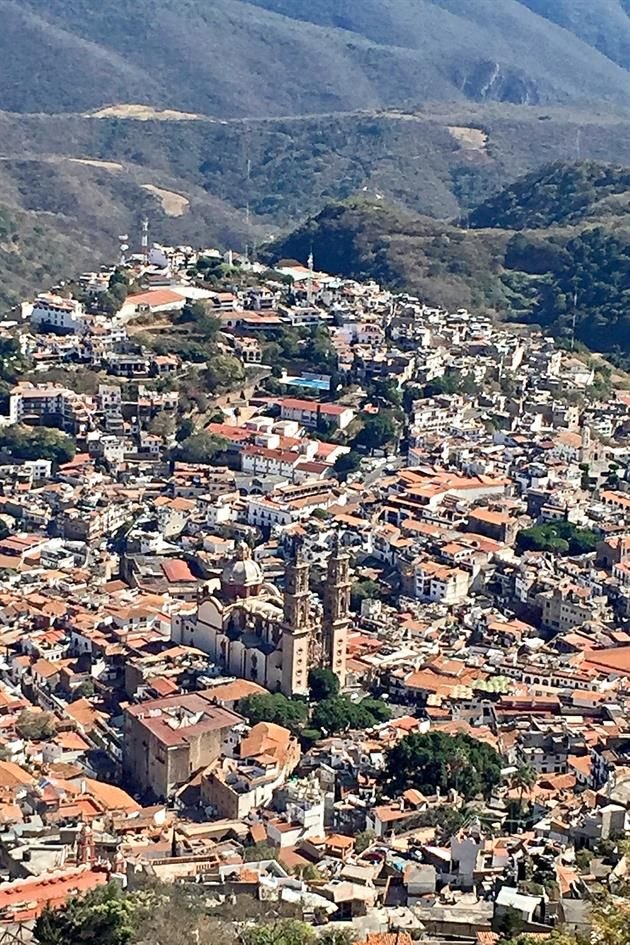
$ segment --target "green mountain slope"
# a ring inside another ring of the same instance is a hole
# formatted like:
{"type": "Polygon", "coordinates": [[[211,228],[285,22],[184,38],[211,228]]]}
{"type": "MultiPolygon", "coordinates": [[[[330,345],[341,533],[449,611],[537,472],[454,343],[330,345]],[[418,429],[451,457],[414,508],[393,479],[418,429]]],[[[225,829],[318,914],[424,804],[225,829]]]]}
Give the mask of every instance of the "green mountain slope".
{"type": "Polygon", "coordinates": [[[492,310],[507,305],[507,295],[497,273],[511,235],[498,231],[482,233],[468,232],[450,224],[402,211],[389,205],[366,200],[350,200],[340,204],[331,204],[305,222],[289,235],[274,242],[265,248],[265,256],[271,263],[282,259],[306,260],[312,246],[316,267],[352,278],[374,278],[389,286],[412,292],[430,304],[458,307],[463,306],[492,310]]]}
{"type": "Polygon", "coordinates": [[[0,138],[5,158],[84,158],[118,162],[141,173],[167,175],[174,188],[194,186],[242,211],[249,202],[251,212],[266,225],[290,226],[330,201],[361,193],[376,195],[424,214],[449,218],[476,205],[523,174],[538,168],[544,160],[573,160],[578,132],[584,158],[622,162],[630,151],[630,114],[519,107],[492,104],[483,106],[438,106],[412,111],[389,110],[287,119],[221,122],[206,120],[138,120],[126,117],[88,118],[77,116],[12,115],[0,113],[0,138]]]}
{"type": "Polygon", "coordinates": [[[82,161],[55,156],[42,159],[22,157],[0,159],[0,224],[4,218],[11,222],[6,236],[0,226],[0,304],[3,309],[62,279],[116,258],[120,234],[129,232],[133,247],[138,248],[141,220],[145,215],[150,220],[152,238],[196,245],[241,246],[254,236],[260,239],[270,234],[270,226],[248,225],[243,214],[189,182],[172,179],[163,173],[114,162],[82,161]]]}
{"type": "Polygon", "coordinates": [[[573,30],[564,29],[563,18],[516,0],[320,0],[316,4],[305,0],[195,0],[101,0],[0,0],[3,28],[0,40],[0,108],[25,112],[81,111],[114,102],[141,102],[196,111],[217,116],[302,114],[441,100],[503,101],[520,103],[627,102],[630,82],[623,51],[614,52],[622,32],[609,0],[610,15],[600,17],[600,34],[591,35],[589,10],[574,18],[573,30]]]}
{"type": "MultiPolygon", "coordinates": [[[[148,215],[154,240],[229,245],[239,248],[264,241],[280,228],[287,229],[328,202],[358,195],[379,199],[436,218],[458,218],[522,175],[539,167],[542,157],[563,161],[574,155],[578,130],[583,153],[590,158],[606,157],[620,163],[630,151],[630,120],[622,114],[490,104],[462,106],[434,106],[413,112],[394,110],[289,119],[221,122],[155,116],[149,120],[130,118],[0,114],[0,204],[19,213],[47,214],[48,226],[64,234],[70,229],[81,234],[80,242],[92,248],[92,264],[112,258],[120,232],[138,233],[140,217],[148,215]],[[166,211],[155,187],[179,198],[179,216],[166,211]],[[246,222],[246,205],[250,207],[251,223],[246,222]]],[[[625,194],[604,189],[597,192],[602,206],[589,208],[588,214],[618,214],[625,194]]],[[[91,261],[69,251],[56,277],[74,273],[91,261]]],[[[5,297],[13,293],[14,281],[11,269],[0,269],[5,297]]],[[[34,274],[32,291],[43,284],[34,274]]],[[[15,289],[22,289],[23,277],[15,279],[15,289]]]]}
{"type": "Polygon", "coordinates": [[[571,164],[558,162],[532,172],[492,197],[475,209],[469,216],[469,224],[475,228],[536,229],[579,222],[587,217],[597,217],[614,214],[616,204],[621,211],[620,198],[630,190],[630,168],[607,165],[595,162],[578,162],[571,164]],[[606,215],[603,205],[604,200],[609,210],[606,215]],[[607,198],[618,198],[611,201],[607,198]]]}
{"type": "Polygon", "coordinates": [[[378,202],[352,201],[327,207],[288,236],[271,243],[266,252],[270,262],[284,257],[305,260],[312,246],[317,266],[352,277],[373,277],[390,286],[409,291],[431,304],[483,309],[496,315],[539,324],[562,337],[571,337],[575,323],[576,337],[596,350],[606,352],[626,367],[630,360],[630,170],[590,164],[547,167],[537,175],[531,174],[496,197],[495,206],[503,208],[504,228],[497,214],[492,228],[471,230],[403,212],[378,202]],[[553,212],[554,199],[549,199],[550,182],[568,187],[570,197],[565,221],[553,212]],[[597,182],[598,186],[583,186],[584,182],[597,182]],[[509,228],[517,221],[520,231],[509,228]]]}

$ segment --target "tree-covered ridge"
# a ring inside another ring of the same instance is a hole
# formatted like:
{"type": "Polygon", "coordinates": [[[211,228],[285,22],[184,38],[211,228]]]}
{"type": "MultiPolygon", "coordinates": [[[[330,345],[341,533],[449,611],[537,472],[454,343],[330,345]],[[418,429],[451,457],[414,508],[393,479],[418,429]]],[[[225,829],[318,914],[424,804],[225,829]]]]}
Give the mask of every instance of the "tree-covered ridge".
{"type": "Polygon", "coordinates": [[[578,222],[601,201],[613,195],[622,194],[630,189],[630,168],[585,161],[573,163],[556,162],[526,175],[484,202],[470,214],[469,221],[472,228],[538,229],[578,222]]]}
{"type": "MultiPolygon", "coordinates": [[[[317,937],[312,925],[302,920],[302,910],[275,901],[261,902],[255,897],[239,896],[238,901],[225,897],[225,901],[208,909],[208,896],[203,894],[204,886],[200,884],[161,885],[156,882],[131,890],[124,890],[117,883],[111,882],[71,899],[56,910],[48,906],[35,922],[33,939],[41,945],[154,945],[188,945],[191,941],[201,945],[313,945],[351,945],[354,937],[344,930],[324,931],[317,937]]],[[[268,854],[274,858],[278,852],[272,847],[263,849],[249,848],[249,852],[268,854]]]]}
{"type": "Polygon", "coordinates": [[[551,326],[557,333],[572,334],[574,319],[576,338],[598,351],[625,353],[630,352],[630,233],[613,234],[599,227],[585,230],[567,242],[558,270],[550,274],[547,280],[542,282],[531,316],[534,321],[551,326]]]}
{"type": "Polygon", "coordinates": [[[499,264],[511,235],[498,231],[494,234],[476,233],[430,218],[410,213],[390,204],[357,198],[330,204],[287,236],[271,244],[265,252],[269,261],[285,258],[305,260],[313,247],[316,268],[354,278],[373,278],[391,287],[412,291],[428,303],[456,308],[462,306],[487,309],[507,307],[507,299],[498,275],[499,264]]]}
{"type": "Polygon", "coordinates": [[[630,350],[630,168],[613,168],[588,162],[584,165],[554,165],[548,176],[553,193],[566,186],[568,197],[559,199],[558,206],[544,190],[538,197],[532,174],[497,197],[496,205],[513,206],[511,224],[527,219],[533,205],[541,227],[516,231],[500,226],[471,230],[407,212],[385,203],[356,199],[329,205],[284,238],[270,245],[266,252],[270,261],[286,258],[305,259],[313,246],[316,266],[333,273],[356,278],[373,278],[390,287],[407,290],[429,304],[454,308],[465,307],[540,325],[563,338],[574,337],[594,349],[624,358],[630,350]],[[584,215],[584,221],[542,226],[542,214],[560,216],[564,206],[568,217],[584,215]],[[527,195],[531,206],[512,204],[517,194],[527,195]]]}

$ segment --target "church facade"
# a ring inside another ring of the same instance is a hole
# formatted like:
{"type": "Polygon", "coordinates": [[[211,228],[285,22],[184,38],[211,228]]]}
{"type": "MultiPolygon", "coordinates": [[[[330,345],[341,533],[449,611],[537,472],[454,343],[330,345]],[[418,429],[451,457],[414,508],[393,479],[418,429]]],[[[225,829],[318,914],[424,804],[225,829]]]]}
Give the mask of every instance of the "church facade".
{"type": "Polygon", "coordinates": [[[194,616],[177,616],[172,621],[172,642],[194,647],[202,651],[227,674],[256,682],[271,691],[292,695],[308,694],[308,672],[316,666],[326,666],[335,672],[343,687],[346,675],[347,641],[350,618],[349,558],[336,543],[329,560],[323,609],[314,607],[309,584],[310,569],[299,548],[286,568],[284,593],[265,581],[260,566],[252,559],[250,550],[245,544],[240,547],[236,558],[222,572],[219,589],[200,603],[194,616]]]}

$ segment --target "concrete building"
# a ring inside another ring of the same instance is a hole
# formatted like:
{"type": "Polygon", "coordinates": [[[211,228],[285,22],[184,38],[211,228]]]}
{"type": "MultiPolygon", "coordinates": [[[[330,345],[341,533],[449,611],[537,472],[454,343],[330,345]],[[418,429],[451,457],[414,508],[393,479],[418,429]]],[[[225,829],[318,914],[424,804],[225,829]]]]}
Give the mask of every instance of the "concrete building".
{"type": "Polygon", "coordinates": [[[195,772],[217,760],[223,752],[226,741],[235,725],[242,723],[242,718],[234,712],[214,704],[208,696],[198,693],[178,695],[127,706],[124,711],[124,743],[123,766],[125,775],[136,788],[158,799],[166,799],[195,772]]]}
{"type": "Polygon", "coordinates": [[[302,426],[316,428],[322,423],[330,423],[338,429],[343,430],[347,428],[355,417],[355,412],[350,408],[339,404],[323,403],[292,398],[287,398],[280,401],[281,415],[282,419],[294,420],[302,426]]]}
{"type": "Polygon", "coordinates": [[[86,326],[85,314],[81,303],[73,299],[67,299],[51,294],[42,294],[37,297],[34,303],[31,315],[31,322],[34,327],[61,332],[77,334],[84,331],[86,326]]]}

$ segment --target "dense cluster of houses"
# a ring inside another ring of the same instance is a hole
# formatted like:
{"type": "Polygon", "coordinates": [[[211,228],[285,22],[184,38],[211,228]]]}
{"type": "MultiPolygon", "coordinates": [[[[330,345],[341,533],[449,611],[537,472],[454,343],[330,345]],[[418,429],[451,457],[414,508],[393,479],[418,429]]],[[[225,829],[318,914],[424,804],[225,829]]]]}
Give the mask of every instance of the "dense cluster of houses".
{"type": "MultiPolygon", "coordinates": [[[[521,334],[470,313],[429,308],[416,299],[293,265],[280,272],[292,289],[249,265],[247,286],[227,291],[200,289],[188,276],[190,255],[173,249],[158,273],[149,266],[145,291],[129,296],[116,316],[90,315],[76,300],[41,295],[18,326],[21,348],[37,365],[101,370],[104,380],[92,394],[30,376],[14,384],[3,426],[53,424],[75,437],[78,451],[68,464],[0,455],[0,789],[0,924],[29,924],[44,906],[114,878],[132,887],[144,878],[205,884],[212,893],[296,902],[318,923],[344,923],[373,945],[387,932],[404,944],[410,934],[488,944],[507,915],[534,932],[587,927],[589,891],[623,882],[627,870],[623,847],[630,803],[630,487],[630,396],[613,375],[603,393],[600,368],[538,333],[521,334]],[[173,432],[150,432],[155,417],[181,409],[177,384],[155,385],[156,378],[182,370],[181,358],[135,350],[127,335],[134,318],[178,311],[193,297],[221,319],[222,344],[255,373],[251,384],[222,398],[200,430],[223,444],[219,465],[180,462],[173,432]],[[405,737],[434,732],[469,735],[499,752],[504,776],[490,796],[470,801],[411,788],[394,797],[382,789],[388,751],[405,737]],[[308,698],[308,670],[316,664],[332,668],[352,701],[376,692],[389,704],[391,718],[366,730],[325,733],[313,743],[275,722],[248,723],[241,700],[270,691],[308,698]],[[324,325],[339,362],[336,376],[284,371],[274,391],[264,385],[265,345],[279,329],[324,325]],[[393,410],[398,419],[395,443],[361,452],[361,465],[344,476],[338,470],[366,419],[393,410]],[[140,378],[133,392],[107,374],[140,378]]],[[[101,274],[91,274],[85,284],[106,287],[101,274]]]]}

